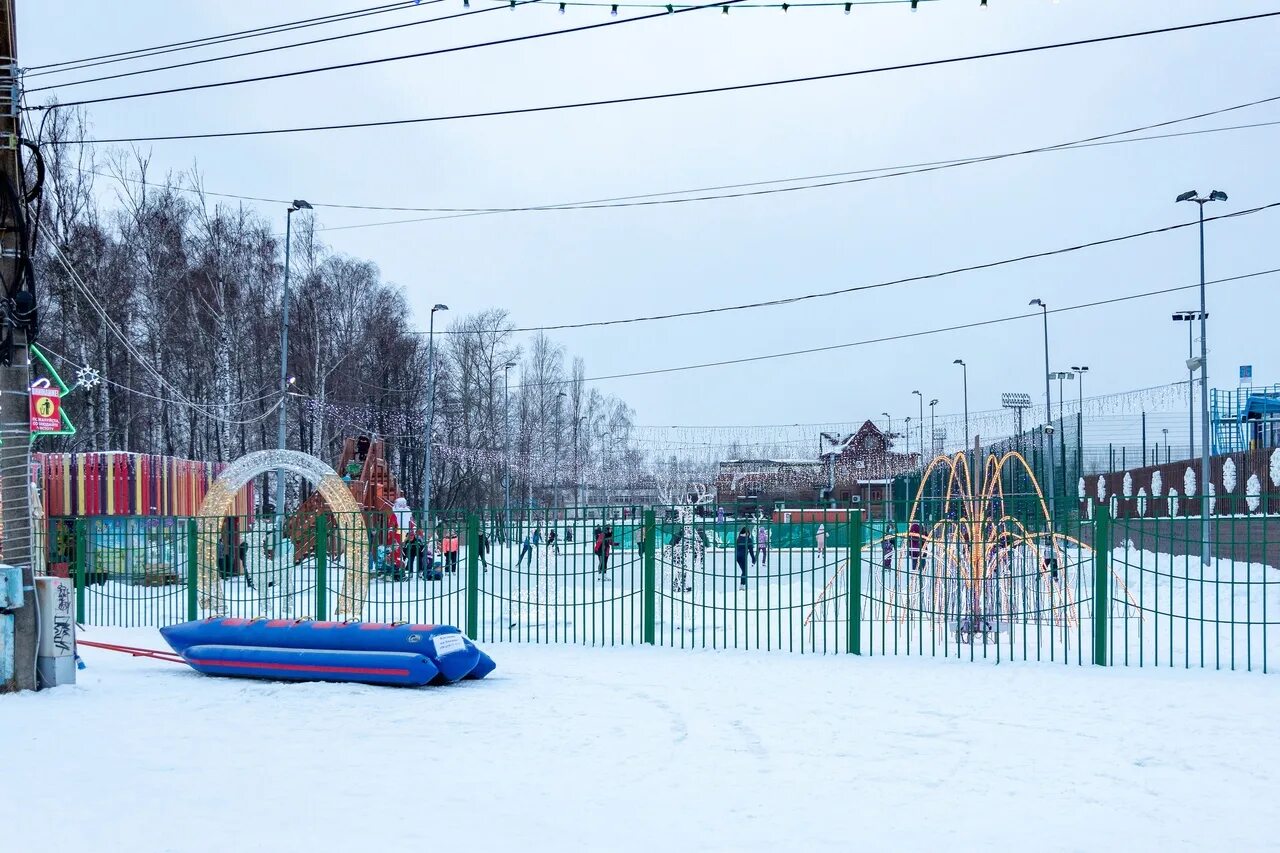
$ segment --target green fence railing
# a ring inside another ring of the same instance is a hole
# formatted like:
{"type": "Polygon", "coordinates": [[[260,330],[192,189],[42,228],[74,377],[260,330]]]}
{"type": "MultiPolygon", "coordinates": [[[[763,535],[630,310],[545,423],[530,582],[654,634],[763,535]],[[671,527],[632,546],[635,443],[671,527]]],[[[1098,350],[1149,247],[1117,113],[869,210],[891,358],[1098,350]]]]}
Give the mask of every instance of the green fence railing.
{"type": "Polygon", "coordinates": [[[1193,517],[1111,517],[1108,506],[1085,504],[1083,512],[1059,512],[1051,525],[1036,501],[989,498],[897,504],[886,521],[838,511],[718,520],[685,507],[618,508],[549,512],[507,524],[504,513],[487,510],[444,517],[425,539],[404,538],[389,515],[198,519],[102,518],[55,519],[48,541],[48,565],[75,578],[78,620],[87,625],[157,626],[212,615],[456,624],[479,641],[617,645],[646,643],[673,647],[924,656],[1102,665],[1211,667],[1267,671],[1280,643],[1280,515],[1262,513],[1214,516],[1207,562],[1203,560],[1200,521],[1193,517]]]}

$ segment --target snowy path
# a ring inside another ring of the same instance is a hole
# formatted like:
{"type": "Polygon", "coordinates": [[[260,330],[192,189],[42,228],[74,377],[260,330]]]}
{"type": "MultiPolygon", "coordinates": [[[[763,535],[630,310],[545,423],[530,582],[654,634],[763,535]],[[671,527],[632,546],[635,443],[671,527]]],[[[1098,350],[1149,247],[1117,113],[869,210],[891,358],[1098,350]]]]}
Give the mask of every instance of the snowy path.
{"type": "MultiPolygon", "coordinates": [[[[0,730],[9,732],[0,797],[11,817],[4,834],[6,850],[45,850],[53,830],[60,849],[95,851],[356,850],[417,851],[457,844],[464,850],[732,850],[1259,849],[1276,844],[1280,826],[1273,800],[1280,787],[1280,745],[1273,731],[1280,683],[1274,676],[1013,664],[996,667],[941,660],[502,644],[493,650],[500,669],[486,681],[422,690],[210,679],[175,665],[84,648],[88,666],[77,687],[0,699],[0,730]]],[[[148,629],[92,629],[86,637],[159,647],[159,636],[148,629]]]]}

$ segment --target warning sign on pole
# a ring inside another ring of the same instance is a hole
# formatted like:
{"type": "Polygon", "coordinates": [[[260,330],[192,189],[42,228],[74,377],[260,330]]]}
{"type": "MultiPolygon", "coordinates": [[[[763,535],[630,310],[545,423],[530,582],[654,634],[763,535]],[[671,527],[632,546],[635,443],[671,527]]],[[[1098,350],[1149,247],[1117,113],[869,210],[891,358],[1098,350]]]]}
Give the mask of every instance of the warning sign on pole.
{"type": "Polygon", "coordinates": [[[49,384],[47,380],[42,380],[30,387],[30,407],[29,412],[30,426],[31,432],[56,432],[61,428],[60,389],[49,384]]]}

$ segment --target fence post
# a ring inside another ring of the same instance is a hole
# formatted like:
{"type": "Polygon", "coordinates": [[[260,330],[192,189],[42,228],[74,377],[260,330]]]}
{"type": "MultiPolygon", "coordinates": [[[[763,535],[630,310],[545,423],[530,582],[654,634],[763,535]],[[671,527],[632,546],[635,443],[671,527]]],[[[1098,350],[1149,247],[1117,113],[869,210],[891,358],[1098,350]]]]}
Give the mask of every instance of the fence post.
{"type": "Polygon", "coordinates": [[[328,617],[327,596],[327,552],[329,535],[327,514],[322,512],[315,516],[314,543],[315,575],[316,592],[315,601],[315,618],[320,621],[327,621],[328,617]]]}
{"type": "Polygon", "coordinates": [[[85,625],[85,604],[87,581],[88,551],[87,520],[82,517],[74,520],[74,552],[73,569],[75,577],[76,611],[76,622],[85,625]]]}
{"type": "Polygon", "coordinates": [[[1108,504],[1104,502],[1098,504],[1095,511],[1094,534],[1094,560],[1093,623],[1094,665],[1105,666],[1108,662],[1107,648],[1110,613],[1109,562],[1112,538],[1110,513],[1108,504]]]}
{"type": "Polygon", "coordinates": [[[653,508],[645,509],[643,520],[644,543],[642,589],[643,609],[643,643],[654,646],[656,637],[656,514],[653,508]]]}
{"type": "Polygon", "coordinates": [[[194,621],[199,618],[198,609],[199,569],[198,560],[198,530],[197,521],[194,517],[187,520],[186,533],[186,559],[187,563],[186,580],[186,608],[188,621],[194,621]]]}
{"type": "Polygon", "coordinates": [[[465,633],[473,639],[478,639],[479,614],[479,517],[474,513],[469,513],[466,520],[467,549],[467,572],[465,633]]]}
{"type": "Polygon", "coordinates": [[[861,607],[862,569],[861,556],[863,537],[862,512],[856,507],[850,512],[848,533],[849,551],[847,562],[847,653],[861,655],[861,607]]]}

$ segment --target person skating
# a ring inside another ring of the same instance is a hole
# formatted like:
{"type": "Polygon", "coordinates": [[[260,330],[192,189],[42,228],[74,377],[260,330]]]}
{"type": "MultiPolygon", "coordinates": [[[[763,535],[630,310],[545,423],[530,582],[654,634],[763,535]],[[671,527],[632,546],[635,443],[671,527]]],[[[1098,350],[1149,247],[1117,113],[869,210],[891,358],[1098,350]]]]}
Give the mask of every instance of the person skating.
{"type": "Polygon", "coordinates": [[[477,554],[479,562],[487,573],[488,567],[487,556],[491,547],[490,539],[486,533],[482,531],[478,534],[477,549],[477,554]]]}
{"type": "Polygon", "coordinates": [[[597,534],[593,549],[598,561],[598,573],[601,580],[605,578],[608,567],[609,558],[613,545],[613,531],[611,526],[602,528],[596,528],[597,534]]]}
{"type": "Polygon", "coordinates": [[[735,546],[735,560],[739,570],[740,580],[740,589],[745,590],[747,586],[747,562],[749,557],[753,564],[756,558],[749,529],[743,526],[737,536],[735,546]]]}
{"type": "Polygon", "coordinates": [[[454,532],[447,533],[442,541],[442,551],[444,555],[446,570],[449,572],[456,572],[458,567],[460,542],[458,534],[455,530],[454,532]]]}
{"type": "Polygon", "coordinates": [[[531,534],[526,533],[522,540],[517,562],[517,568],[522,566],[526,557],[528,557],[531,566],[533,563],[533,547],[531,534]]]}
{"type": "Polygon", "coordinates": [[[914,520],[909,527],[907,548],[910,570],[914,572],[919,572],[921,568],[924,539],[924,531],[920,522],[914,520]]]}
{"type": "Polygon", "coordinates": [[[759,564],[767,571],[768,565],[770,542],[770,531],[767,523],[761,521],[757,523],[756,538],[756,549],[759,564]]]}
{"type": "Polygon", "coordinates": [[[552,527],[548,529],[546,543],[549,555],[559,557],[559,547],[557,543],[557,533],[556,528],[552,527]]]}
{"type": "Polygon", "coordinates": [[[825,525],[820,523],[815,534],[815,542],[818,556],[825,557],[826,549],[826,536],[825,525]]]}

